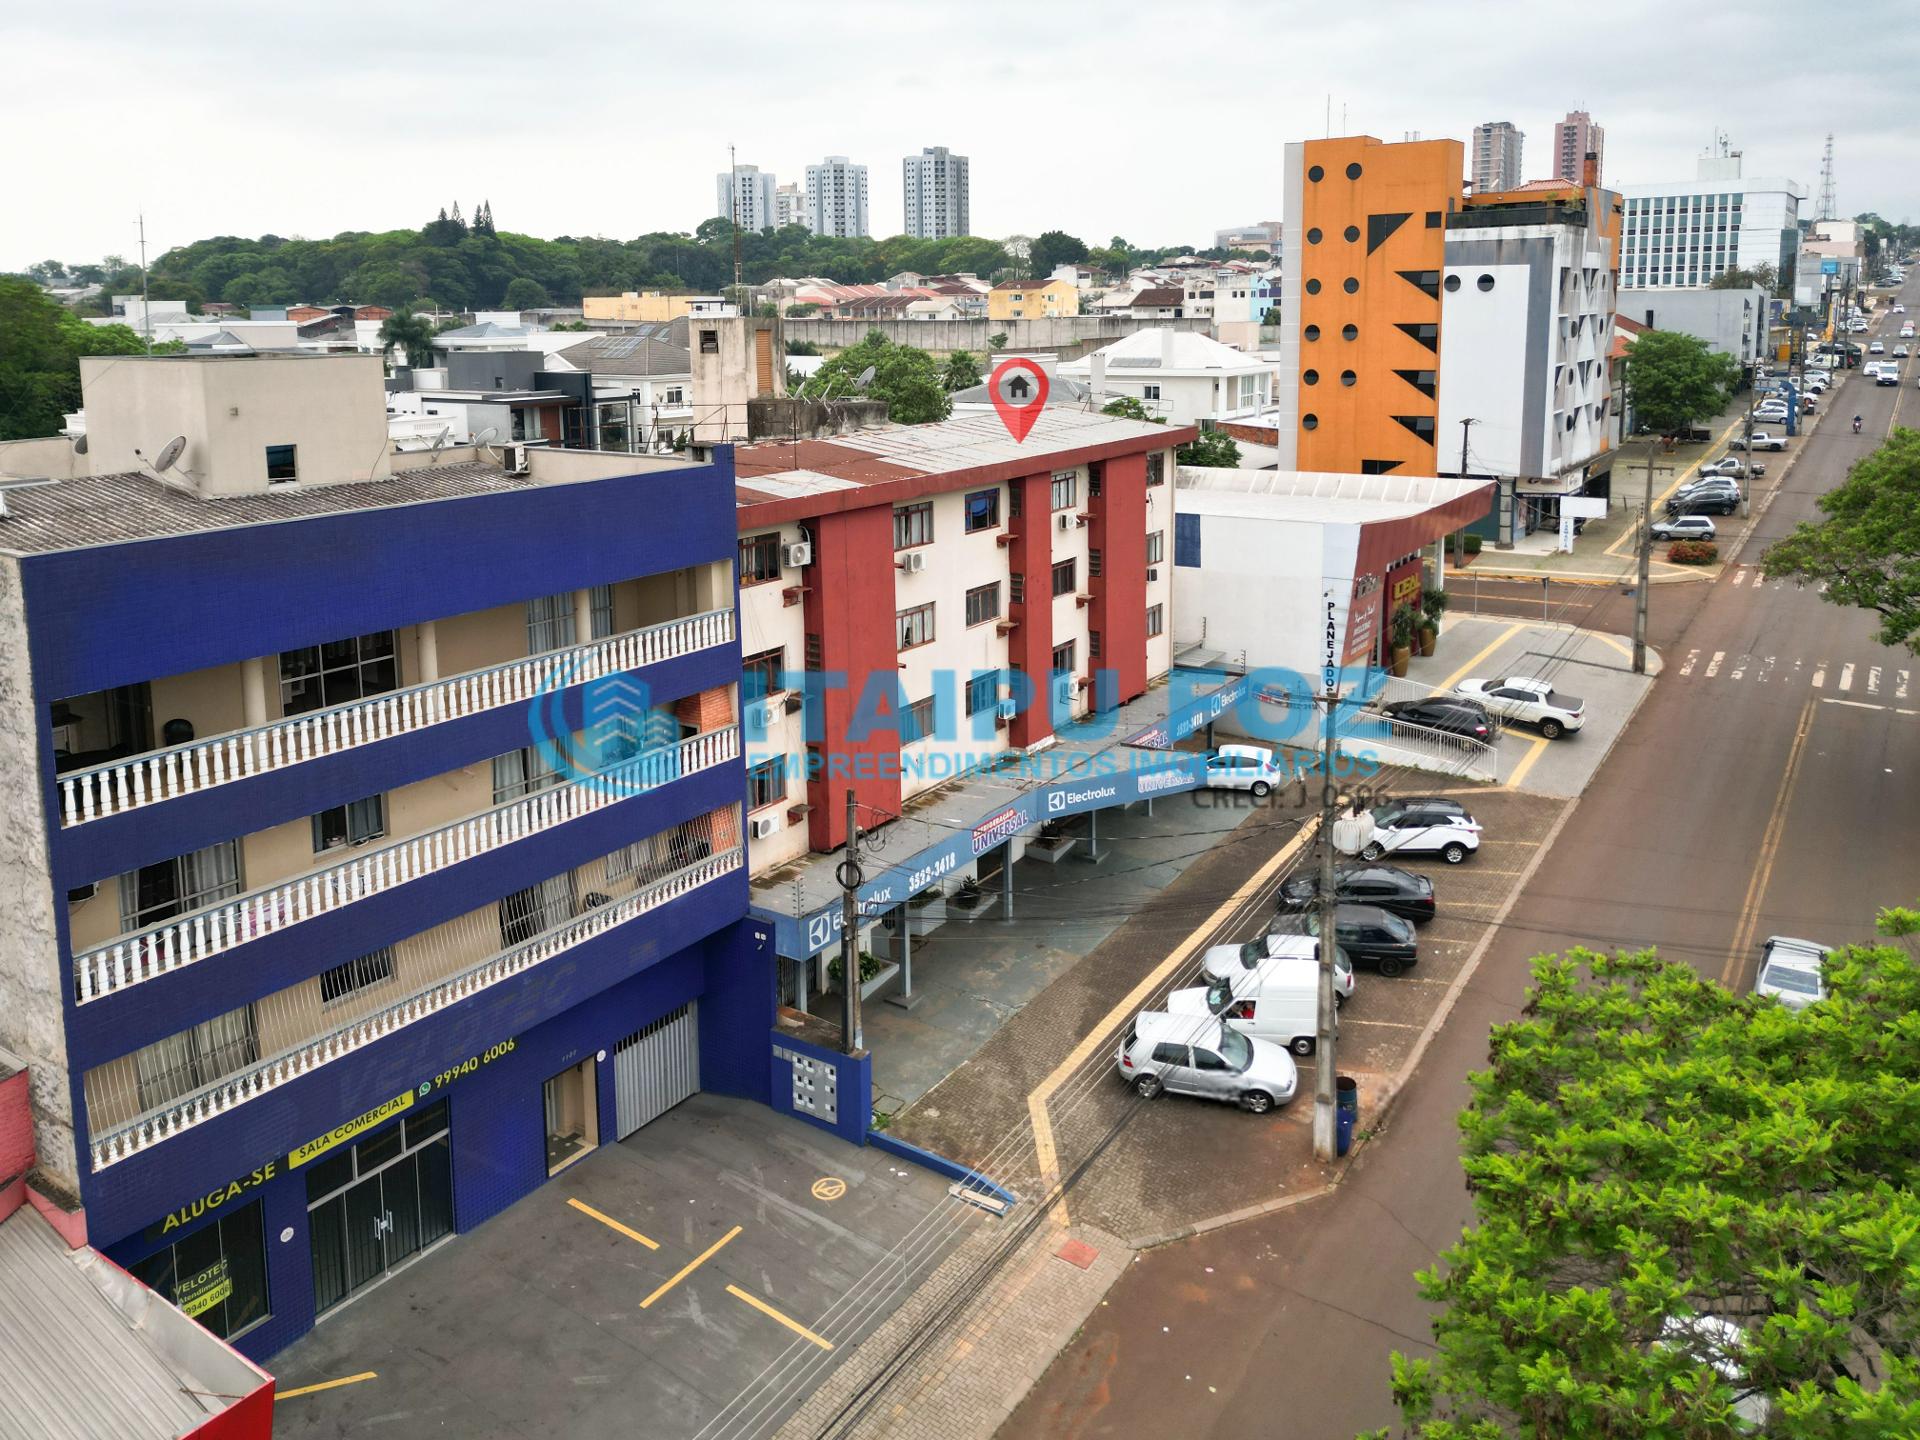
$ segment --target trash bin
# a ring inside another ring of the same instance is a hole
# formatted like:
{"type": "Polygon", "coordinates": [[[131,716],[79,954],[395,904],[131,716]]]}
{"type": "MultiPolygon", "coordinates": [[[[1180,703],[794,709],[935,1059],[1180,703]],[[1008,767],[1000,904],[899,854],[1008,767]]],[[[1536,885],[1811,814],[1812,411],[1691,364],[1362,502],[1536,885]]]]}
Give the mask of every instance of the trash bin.
{"type": "Polygon", "coordinates": [[[1358,1082],[1349,1076],[1341,1075],[1336,1078],[1336,1156],[1345,1156],[1349,1151],[1357,1122],[1358,1110],[1358,1082]]]}

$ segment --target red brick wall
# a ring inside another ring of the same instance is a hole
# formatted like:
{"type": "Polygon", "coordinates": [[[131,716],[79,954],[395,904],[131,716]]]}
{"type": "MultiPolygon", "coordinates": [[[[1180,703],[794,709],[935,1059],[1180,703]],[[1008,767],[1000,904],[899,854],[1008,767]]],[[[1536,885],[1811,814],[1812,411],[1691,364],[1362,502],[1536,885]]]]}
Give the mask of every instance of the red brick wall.
{"type": "Polygon", "coordinates": [[[1032,681],[1032,699],[1010,723],[1009,744],[1017,749],[1032,746],[1052,734],[1049,707],[1049,678],[1052,661],[1052,548],[1051,471],[1044,471],[1009,481],[1009,491],[1020,496],[1020,517],[1009,519],[1011,573],[1023,576],[1025,603],[1008,605],[1008,616],[1017,626],[1010,637],[1009,662],[1013,669],[1023,673],[1032,681]]]}
{"type": "Polygon", "coordinates": [[[1089,582],[1093,599],[1090,626],[1101,634],[1101,657],[1089,667],[1095,679],[1094,702],[1097,706],[1124,703],[1147,689],[1145,617],[1146,456],[1138,453],[1105,461],[1101,495],[1091,501],[1090,545],[1102,552],[1101,574],[1089,582]],[[1103,693],[1100,671],[1112,672],[1116,693],[1103,693]]]}
{"type": "Polygon", "coordinates": [[[675,717],[683,724],[692,725],[699,734],[723,728],[733,723],[733,710],[730,686],[713,688],[679,699],[674,706],[675,717]]]}

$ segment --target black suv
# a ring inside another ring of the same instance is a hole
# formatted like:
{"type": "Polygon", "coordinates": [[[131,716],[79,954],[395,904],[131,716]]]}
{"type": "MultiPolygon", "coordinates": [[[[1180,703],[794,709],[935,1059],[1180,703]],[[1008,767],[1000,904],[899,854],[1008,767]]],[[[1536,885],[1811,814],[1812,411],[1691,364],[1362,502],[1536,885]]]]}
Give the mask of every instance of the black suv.
{"type": "Polygon", "coordinates": [[[1426,729],[1462,735],[1489,742],[1496,738],[1496,727],[1489,712],[1476,703],[1455,698],[1435,697],[1426,699],[1389,702],[1381,707],[1381,713],[1392,720],[1426,729]]]}
{"type": "MultiPolygon", "coordinates": [[[[1335,938],[1338,948],[1346,953],[1355,966],[1372,968],[1385,977],[1395,977],[1417,962],[1417,945],[1412,923],[1375,905],[1344,903],[1338,905],[1335,914],[1335,938]]],[[[1318,912],[1309,910],[1299,914],[1277,914],[1268,926],[1268,934],[1318,935],[1318,912]]]]}
{"type": "MultiPolygon", "coordinates": [[[[1418,924],[1431,920],[1436,910],[1433,884],[1430,878],[1394,866],[1374,864],[1347,864],[1335,868],[1335,898],[1339,902],[1374,906],[1418,924]]],[[[1291,877],[1280,887],[1276,908],[1283,913],[1302,912],[1316,904],[1319,893],[1319,876],[1317,867],[1291,877]]]]}

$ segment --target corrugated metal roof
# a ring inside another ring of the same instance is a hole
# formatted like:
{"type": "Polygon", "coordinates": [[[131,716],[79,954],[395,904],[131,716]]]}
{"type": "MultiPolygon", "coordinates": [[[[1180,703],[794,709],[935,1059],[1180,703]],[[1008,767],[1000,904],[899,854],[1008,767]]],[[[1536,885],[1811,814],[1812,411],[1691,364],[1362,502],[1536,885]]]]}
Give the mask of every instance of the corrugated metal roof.
{"type": "Polygon", "coordinates": [[[0,1224],[0,1398],[0,1440],[155,1440],[183,1435],[226,1407],[238,1396],[200,1396],[195,1378],[181,1373],[97,1284],[91,1268],[107,1263],[88,1247],[70,1251],[49,1223],[29,1203],[0,1224]]]}
{"type": "Polygon", "coordinates": [[[0,519],[0,553],[42,553],[425,502],[534,488],[538,483],[529,476],[509,476],[496,463],[466,462],[399,471],[387,480],[279,488],[260,494],[204,499],[137,472],[82,477],[5,491],[8,518],[0,519]]]}

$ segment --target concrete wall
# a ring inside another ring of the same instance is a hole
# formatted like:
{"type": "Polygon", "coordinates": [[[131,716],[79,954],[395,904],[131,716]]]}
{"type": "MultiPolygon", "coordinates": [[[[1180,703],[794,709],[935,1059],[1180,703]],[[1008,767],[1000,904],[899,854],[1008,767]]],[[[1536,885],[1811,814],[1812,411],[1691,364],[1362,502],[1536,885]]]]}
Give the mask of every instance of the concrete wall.
{"type": "Polygon", "coordinates": [[[786,339],[810,341],[825,351],[838,351],[856,344],[875,329],[896,343],[909,344],[941,356],[962,349],[982,356],[990,351],[990,336],[1006,334],[1006,352],[1046,351],[1056,353],[1063,359],[1076,358],[1142,329],[1167,328],[1211,334],[1211,322],[1205,319],[1147,320],[1116,316],[1084,315],[1049,319],[1002,321],[985,319],[913,321],[851,321],[789,318],[784,321],[786,339]]]}
{"type": "Polygon", "coordinates": [[[1766,344],[1768,301],[1766,291],[1756,287],[1749,289],[1686,289],[1670,288],[1622,289],[1617,312],[1626,318],[1664,330],[1676,330],[1705,340],[1713,349],[1736,358],[1743,366],[1753,364],[1766,344]]]}
{"type": "Polygon", "coordinates": [[[0,477],[65,479],[88,472],[86,458],[75,454],[72,441],[63,436],[0,442],[0,477]]]}
{"type": "Polygon", "coordinates": [[[48,845],[38,788],[25,779],[43,772],[28,656],[26,613],[18,562],[0,556],[0,768],[13,782],[0,788],[0,1045],[18,1055],[29,1067],[38,1156],[44,1169],[77,1194],[79,1188],[64,1024],[62,975],[48,845]]]}

